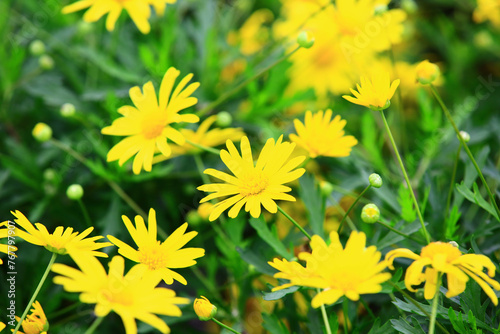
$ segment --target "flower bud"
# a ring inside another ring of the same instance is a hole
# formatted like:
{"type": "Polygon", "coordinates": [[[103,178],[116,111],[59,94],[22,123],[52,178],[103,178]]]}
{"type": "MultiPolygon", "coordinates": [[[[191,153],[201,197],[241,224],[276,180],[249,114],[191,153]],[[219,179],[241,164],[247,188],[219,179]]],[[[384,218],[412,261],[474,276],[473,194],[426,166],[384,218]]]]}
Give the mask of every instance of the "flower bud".
{"type": "Polygon", "coordinates": [[[199,318],[200,320],[205,321],[211,320],[216,314],[217,312],[217,307],[210,303],[210,302],[206,297],[202,296],[199,298],[195,299],[193,306],[194,310],[196,314],[199,318]]]}
{"type": "Polygon", "coordinates": [[[361,219],[362,217],[363,222],[368,223],[374,223],[378,221],[380,217],[380,210],[375,204],[371,203],[366,205],[365,205],[362,210],[361,219]]]}
{"type": "Polygon", "coordinates": [[[424,85],[432,83],[440,74],[440,70],[438,66],[435,64],[431,63],[427,60],[424,60],[417,65],[416,70],[416,78],[418,82],[424,85]]]}
{"type": "Polygon", "coordinates": [[[470,141],[470,137],[469,133],[468,133],[465,131],[459,131],[460,135],[465,143],[468,143],[470,141]]]}
{"type": "Polygon", "coordinates": [[[191,226],[196,226],[203,222],[203,220],[200,216],[198,212],[195,210],[191,210],[187,213],[186,218],[186,220],[189,224],[191,226]]]}
{"type": "Polygon", "coordinates": [[[454,247],[459,248],[459,246],[457,242],[453,241],[449,241],[448,243],[454,247]]]}
{"type": "Polygon", "coordinates": [[[228,127],[232,122],[232,116],[229,112],[225,111],[222,111],[217,114],[216,125],[220,127],[228,127]]]}
{"type": "Polygon", "coordinates": [[[212,211],[214,206],[212,203],[206,202],[198,206],[197,212],[201,218],[202,219],[206,221],[208,221],[209,215],[210,215],[212,211]]]}
{"type": "Polygon", "coordinates": [[[58,176],[56,170],[52,169],[53,168],[49,168],[45,170],[44,169],[43,176],[44,180],[49,181],[49,182],[56,181],[58,176]]]}
{"type": "Polygon", "coordinates": [[[52,136],[52,130],[50,126],[44,123],[40,122],[41,123],[37,123],[33,129],[32,134],[37,141],[44,142],[50,140],[52,136]]]}
{"type": "Polygon", "coordinates": [[[320,186],[321,194],[326,197],[330,196],[334,188],[332,184],[329,182],[325,181],[321,181],[320,184],[320,186]]]}
{"type": "Polygon", "coordinates": [[[82,197],[84,193],[84,191],[81,185],[77,184],[71,184],[67,189],[66,193],[68,198],[72,200],[80,200],[82,197]]]}
{"type": "Polygon", "coordinates": [[[383,183],[382,179],[380,175],[375,173],[372,173],[369,177],[369,182],[372,187],[376,188],[380,188],[383,184],[383,183]]]}
{"type": "Polygon", "coordinates": [[[299,45],[300,46],[307,49],[312,47],[314,44],[315,40],[311,33],[307,31],[303,31],[298,35],[297,40],[297,42],[299,45]]]}
{"type": "Polygon", "coordinates": [[[38,40],[35,40],[30,44],[29,49],[30,53],[35,56],[39,56],[45,53],[45,45],[42,41],[38,40]]]}
{"type": "Polygon", "coordinates": [[[49,70],[53,68],[54,66],[54,60],[49,55],[43,54],[39,59],[39,64],[41,68],[45,70],[49,70]]]}
{"type": "Polygon", "coordinates": [[[66,103],[61,106],[60,111],[61,116],[66,117],[72,117],[75,113],[76,110],[74,105],[70,103],[66,103]]]}

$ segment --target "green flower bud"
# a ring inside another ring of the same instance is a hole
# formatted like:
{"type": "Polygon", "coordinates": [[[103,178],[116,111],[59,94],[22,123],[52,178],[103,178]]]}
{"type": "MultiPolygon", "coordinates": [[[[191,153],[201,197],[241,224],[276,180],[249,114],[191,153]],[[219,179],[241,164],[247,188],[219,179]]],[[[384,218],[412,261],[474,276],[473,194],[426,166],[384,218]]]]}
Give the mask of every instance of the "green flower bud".
{"type": "Polygon", "coordinates": [[[227,127],[231,125],[232,121],[232,116],[229,112],[225,111],[222,111],[217,114],[216,125],[220,127],[227,127]]]}
{"type": "Polygon", "coordinates": [[[186,220],[189,224],[191,226],[196,226],[200,225],[203,221],[202,217],[201,217],[197,211],[198,210],[191,210],[187,213],[186,218],[186,220]]]}
{"type": "Polygon", "coordinates": [[[50,126],[44,123],[40,122],[41,123],[37,123],[33,129],[32,134],[37,141],[44,142],[50,140],[52,136],[52,130],[50,126]]]}
{"type": "Polygon", "coordinates": [[[380,188],[383,184],[383,183],[382,179],[380,175],[375,173],[372,173],[369,177],[369,182],[372,187],[376,188],[380,188]]]}
{"type": "Polygon", "coordinates": [[[326,197],[329,196],[332,192],[334,188],[332,184],[326,181],[322,181],[321,180],[320,185],[321,194],[326,197]]]}
{"type": "Polygon", "coordinates": [[[60,109],[60,114],[64,117],[72,117],[75,113],[76,110],[74,105],[70,103],[66,103],[62,105],[60,109]]]}
{"type": "Polygon", "coordinates": [[[43,174],[43,178],[47,181],[51,182],[56,180],[57,176],[57,172],[53,169],[51,168],[47,168],[49,169],[44,170],[43,174]]]}
{"type": "Polygon", "coordinates": [[[297,43],[302,47],[307,49],[312,47],[314,44],[315,40],[311,33],[307,31],[303,31],[298,35],[297,39],[297,43]]]}
{"type": "Polygon", "coordinates": [[[54,66],[54,60],[49,55],[43,54],[39,59],[39,64],[41,68],[45,70],[49,70],[53,68],[54,66]]]}
{"type": "Polygon", "coordinates": [[[66,193],[68,198],[72,200],[80,200],[82,197],[84,193],[84,191],[81,185],[77,184],[72,184],[67,188],[67,192],[66,193]]]}
{"type": "Polygon", "coordinates": [[[366,205],[365,205],[362,210],[361,219],[362,217],[363,222],[368,223],[374,223],[378,221],[380,217],[380,210],[375,204],[371,203],[366,205]]]}
{"type": "Polygon", "coordinates": [[[460,135],[466,144],[467,143],[470,141],[470,137],[469,133],[468,133],[464,131],[459,131],[460,135]]]}
{"type": "Polygon", "coordinates": [[[424,295],[424,289],[422,288],[418,289],[417,288],[417,292],[416,290],[415,295],[416,299],[423,300],[425,298],[424,295]]]}
{"type": "Polygon", "coordinates": [[[38,40],[35,40],[30,44],[29,49],[30,53],[35,56],[39,56],[45,53],[45,45],[42,41],[38,40]]]}
{"type": "Polygon", "coordinates": [[[449,244],[453,246],[454,247],[459,248],[459,246],[457,242],[453,241],[449,241],[449,244]]]}

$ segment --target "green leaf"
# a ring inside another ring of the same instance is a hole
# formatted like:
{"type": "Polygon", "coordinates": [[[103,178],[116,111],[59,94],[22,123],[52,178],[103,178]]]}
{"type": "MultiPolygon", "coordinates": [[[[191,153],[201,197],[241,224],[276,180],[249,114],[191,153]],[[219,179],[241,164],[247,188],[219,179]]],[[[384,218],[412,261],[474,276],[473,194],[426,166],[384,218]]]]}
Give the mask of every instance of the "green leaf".
{"type": "Polygon", "coordinates": [[[455,312],[452,307],[450,307],[448,313],[451,323],[455,331],[456,331],[460,334],[483,334],[482,330],[477,330],[476,319],[470,310],[466,318],[461,312],[455,312]]]}
{"type": "Polygon", "coordinates": [[[422,328],[417,319],[413,317],[410,317],[411,323],[410,323],[406,320],[401,317],[398,319],[394,319],[390,320],[391,323],[393,328],[399,333],[408,334],[420,334],[420,333],[424,334],[427,332],[422,329],[422,328]]]}
{"type": "Polygon", "coordinates": [[[271,276],[275,274],[276,272],[266,261],[264,256],[259,255],[252,251],[247,249],[243,249],[239,247],[236,247],[236,251],[240,254],[240,256],[243,260],[249,264],[253,265],[260,273],[266,274],[271,276]]]}
{"type": "Polygon", "coordinates": [[[373,324],[368,334],[387,334],[391,332],[392,332],[392,328],[393,328],[390,322],[386,322],[384,325],[380,326],[380,318],[377,318],[373,324]]]}
{"type": "Polygon", "coordinates": [[[280,290],[272,292],[262,292],[263,294],[263,299],[267,301],[269,301],[278,300],[282,298],[286,295],[296,292],[300,287],[298,286],[293,286],[280,290]]]}
{"type": "Polygon", "coordinates": [[[492,205],[485,201],[481,195],[477,185],[474,181],[473,186],[474,193],[464,185],[464,180],[460,185],[456,183],[456,189],[468,200],[478,205],[489,213],[493,216],[500,222],[500,219],[492,205]]]}
{"type": "Polygon", "coordinates": [[[274,233],[269,229],[262,215],[258,218],[251,218],[249,222],[251,226],[255,229],[262,240],[263,240],[270,246],[280,255],[288,260],[290,260],[293,256],[293,254],[289,252],[277,235],[276,230],[274,230],[274,233]]]}
{"type": "Polygon", "coordinates": [[[324,199],[322,198],[320,188],[316,185],[314,175],[305,174],[299,179],[300,185],[300,189],[299,191],[300,197],[303,201],[308,211],[310,220],[311,228],[314,234],[318,235],[324,238],[324,226],[325,210],[324,199]]]}
{"type": "Polygon", "coordinates": [[[458,207],[457,206],[453,206],[445,222],[446,229],[445,234],[445,238],[449,240],[452,240],[457,241],[458,237],[456,233],[459,227],[458,222],[459,218],[461,217],[461,213],[458,211],[458,207]]]}
{"type": "Polygon", "coordinates": [[[263,320],[262,324],[263,328],[272,334],[287,334],[289,333],[287,328],[275,314],[262,313],[262,320],[263,320]]]}
{"type": "Polygon", "coordinates": [[[401,183],[398,190],[398,202],[401,207],[401,216],[404,220],[408,222],[412,222],[416,220],[417,216],[417,212],[413,205],[412,197],[409,189],[405,187],[403,183],[401,183]]]}

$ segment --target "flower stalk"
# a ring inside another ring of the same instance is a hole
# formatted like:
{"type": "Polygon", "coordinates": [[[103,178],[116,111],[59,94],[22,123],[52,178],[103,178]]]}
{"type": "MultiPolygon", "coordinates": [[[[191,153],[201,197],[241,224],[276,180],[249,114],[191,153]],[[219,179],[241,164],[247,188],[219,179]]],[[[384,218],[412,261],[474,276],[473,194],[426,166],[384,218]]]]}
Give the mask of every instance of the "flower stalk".
{"type": "Polygon", "coordinates": [[[289,220],[306,236],[309,240],[311,240],[311,236],[303,228],[289,215],[278,205],[277,207],[280,212],[289,220]]]}
{"type": "Polygon", "coordinates": [[[435,295],[433,299],[430,321],[430,323],[429,334],[434,334],[435,330],[436,318],[437,314],[437,310],[440,292],[439,290],[441,285],[441,279],[442,275],[443,274],[439,273],[437,278],[435,295]]]}
{"type": "Polygon", "coordinates": [[[363,190],[351,205],[345,213],[341,221],[337,230],[337,231],[339,234],[343,226],[343,224],[349,214],[356,204],[363,196],[372,186],[370,183],[364,190],[363,190]]]}

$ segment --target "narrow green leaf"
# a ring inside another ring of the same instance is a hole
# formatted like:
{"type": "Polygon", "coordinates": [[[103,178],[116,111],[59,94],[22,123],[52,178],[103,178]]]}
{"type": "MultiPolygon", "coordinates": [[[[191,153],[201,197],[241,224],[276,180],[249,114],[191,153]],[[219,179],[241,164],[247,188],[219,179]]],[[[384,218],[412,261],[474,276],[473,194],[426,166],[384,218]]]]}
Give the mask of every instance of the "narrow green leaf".
{"type": "Polygon", "coordinates": [[[293,256],[293,254],[289,252],[285,246],[275,233],[273,234],[264,220],[262,215],[258,218],[251,218],[249,222],[251,226],[255,229],[262,240],[263,240],[270,246],[280,255],[288,260],[290,260],[293,256]]]}

